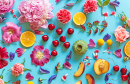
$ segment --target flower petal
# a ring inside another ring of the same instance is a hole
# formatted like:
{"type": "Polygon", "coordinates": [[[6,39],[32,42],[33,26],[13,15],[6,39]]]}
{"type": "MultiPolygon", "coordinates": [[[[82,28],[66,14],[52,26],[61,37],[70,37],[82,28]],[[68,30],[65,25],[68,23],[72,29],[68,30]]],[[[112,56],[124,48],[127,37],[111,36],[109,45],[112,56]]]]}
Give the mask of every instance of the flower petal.
{"type": "Polygon", "coordinates": [[[35,48],[34,49],[37,51],[38,51],[42,52],[44,48],[44,46],[41,46],[37,45],[33,47],[35,48]]]}
{"type": "Polygon", "coordinates": [[[50,77],[48,81],[49,84],[53,81],[51,80],[54,80],[57,76],[58,75],[54,75],[50,77]]]}
{"type": "Polygon", "coordinates": [[[20,84],[21,82],[21,80],[17,80],[17,81],[11,83],[16,84],[20,84]]]}
{"type": "Polygon", "coordinates": [[[1,59],[0,60],[0,69],[1,69],[6,66],[8,65],[8,61],[1,59]]]}
{"type": "Polygon", "coordinates": [[[35,34],[40,35],[45,33],[39,30],[35,30],[35,34]]]}
{"type": "Polygon", "coordinates": [[[115,52],[113,52],[117,57],[121,58],[122,57],[121,50],[122,49],[120,49],[116,50],[115,52]]]}
{"type": "Polygon", "coordinates": [[[27,50],[22,48],[17,48],[16,52],[18,55],[18,57],[22,57],[20,56],[27,50]]]}
{"type": "Polygon", "coordinates": [[[96,46],[95,42],[91,39],[90,38],[88,46],[91,48],[92,46],[92,48],[95,47],[96,47],[96,46]]]}
{"type": "Polygon", "coordinates": [[[45,49],[43,53],[45,57],[49,59],[51,56],[49,53],[49,50],[47,49],[45,49]]]}
{"type": "Polygon", "coordinates": [[[68,60],[68,62],[71,58],[72,52],[71,50],[68,56],[67,54],[66,60],[68,60]]]}
{"type": "Polygon", "coordinates": [[[62,65],[68,69],[72,69],[72,68],[71,64],[67,61],[65,61],[67,62],[62,65]]]}
{"type": "Polygon", "coordinates": [[[107,34],[106,34],[103,39],[105,41],[106,41],[111,38],[111,35],[107,34]]]}
{"type": "Polygon", "coordinates": [[[109,73],[107,73],[105,76],[105,81],[106,83],[109,79],[109,76],[113,74],[109,73]]]}
{"type": "Polygon", "coordinates": [[[14,59],[15,55],[15,53],[10,52],[10,61],[12,61],[14,59]]]}
{"type": "Polygon", "coordinates": [[[34,79],[33,75],[32,77],[29,71],[26,75],[25,80],[30,80],[34,79]]]}
{"type": "Polygon", "coordinates": [[[51,71],[45,70],[44,69],[40,67],[40,72],[43,74],[51,73],[49,72],[51,71]]]}

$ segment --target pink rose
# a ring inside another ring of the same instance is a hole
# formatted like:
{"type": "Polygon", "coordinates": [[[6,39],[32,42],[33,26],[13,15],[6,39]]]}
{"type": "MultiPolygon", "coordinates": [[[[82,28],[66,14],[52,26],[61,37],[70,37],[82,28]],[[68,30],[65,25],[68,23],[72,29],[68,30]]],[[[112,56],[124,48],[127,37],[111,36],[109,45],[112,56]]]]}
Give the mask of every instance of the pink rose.
{"type": "Polygon", "coordinates": [[[0,84],[4,84],[4,82],[0,77],[0,84]]]}
{"type": "Polygon", "coordinates": [[[4,14],[10,11],[12,8],[15,2],[15,0],[0,0],[0,14],[4,14]]]}
{"type": "Polygon", "coordinates": [[[129,20],[128,18],[127,23],[130,28],[130,19],[129,20]]]}
{"type": "Polygon", "coordinates": [[[15,67],[11,67],[12,75],[16,76],[20,76],[18,75],[23,74],[24,68],[24,66],[22,65],[23,64],[17,63],[13,66],[15,67]]]}
{"type": "Polygon", "coordinates": [[[116,41],[120,42],[121,43],[127,40],[128,37],[129,39],[129,32],[125,31],[127,30],[125,29],[120,26],[118,26],[118,27],[115,31],[115,35],[116,41]]]}

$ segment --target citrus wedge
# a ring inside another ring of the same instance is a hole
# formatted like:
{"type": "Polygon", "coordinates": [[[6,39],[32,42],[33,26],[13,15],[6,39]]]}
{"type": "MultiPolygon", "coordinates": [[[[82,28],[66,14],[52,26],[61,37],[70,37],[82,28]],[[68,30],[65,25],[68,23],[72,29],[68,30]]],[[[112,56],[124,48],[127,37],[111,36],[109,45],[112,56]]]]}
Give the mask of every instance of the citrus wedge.
{"type": "Polygon", "coordinates": [[[124,51],[125,55],[129,57],[130,57],[130,41],[129,41],[125,44],[124,51]]]}
{"type": "Polygon", "coordinates": [[[77,25],[82,25],[86,22],[86,18],[85,14],[81,12],[77,12],[73,17],[73,22],[77,25]]]}
{"type": "Polygon", "coordinates": [[[20,40],[22,45],[26,47],[30,47],[35,43],[36,39],[35,35],[33,35],[35,34],[29,31],[25,31],[27,32],[23,32],[21,35],[20,40]]]}

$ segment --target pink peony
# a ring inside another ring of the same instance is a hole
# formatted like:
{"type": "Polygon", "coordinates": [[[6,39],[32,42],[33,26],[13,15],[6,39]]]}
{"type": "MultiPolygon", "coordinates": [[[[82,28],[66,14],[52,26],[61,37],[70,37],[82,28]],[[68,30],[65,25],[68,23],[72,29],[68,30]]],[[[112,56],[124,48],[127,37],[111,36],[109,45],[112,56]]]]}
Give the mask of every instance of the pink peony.
{"type": "Polygon", "coordinates": [[[4,82],[0,77],[0,84],[4,84],[4,82]]]}
{"type": "Polygon", "coordinates": [[[12,75],[16,76],[20,76],[18,75],[23,74],[24,68],[23,64],[17,63],[13,66],[15,67],[11,67],[12,75]]]}
{"type": "Polygon", "coordinates": [[[120,26],[118,26],[118,27],[115,31],[115,35],[116,41],[120,42],[121,43],[127,40],[128,37],[129,39],[129,32],[125,31],[127,30],[125,29],[120,26]]]}
{"type": "Polygon", "coordinates": [[[45,28],[49,27],[48,26],[47,18],[48,19],[50,19],[54,17],[53,13],[51,11],[53,10],[52,3],[51,5],[50,0],[31,0],[27,1],[22,1],[18,7],[19,11],[21,15],[18,20],[19,20],[20,23],[29,22],[30,24],[31,30],[34,30],[32,31],[39,29],[40,27],[45,28]]]}
{"type": "Polygon", "coordinates": [[[65,9],[61,9],[58,13],[57,11],[56,17],[57,15],[57,18],[61,23],[66,24],[71,20],[71,12],[70,11],[65,9]]]}
{"type": "Polygon", "coordinates": [[[4,14],[10,11],[12,8],[15,2],[15,0],[0,0],[0,14],[4,14]]]}
{"type": "Polygon", "coordinates": [[[130,19],[127,20],[128,27],[130,27],[130,19]]]}
{"type": "Polygon", "coordinates": [[[8,25],[4,27],[2,27],[3,34],[2,37],[5,42],[10,44],[10,43],[19,41],[19,38],[21,34],[21,27],[19,27],[15,24],[10,22],[5,23],[8,25]]]}
{"type": "Polygon", "coordinates": [[[84,13],[86,13],[86,14],[91,12],[95,12],[96,11],[98,7],[97,2],[96,0],[87,0],[84,5],[84,13]]]}
{"type": "Polygon", "coordinates": [[[49,62],[49,59],[52,56],[49,54],[49,50],[48,49],[45,49],[44,52],[43,49],[44,49],[44,46],[39,46],[39,45],[37,45],[34,47],[34,50],[32,51],[32,54],[30,55],[32,63],[34,63],[36,66],[40,65],[40,66],[44,66],[45,63],[49,62]],[[43,51],[43,52],[42,52],[43,51]]]}

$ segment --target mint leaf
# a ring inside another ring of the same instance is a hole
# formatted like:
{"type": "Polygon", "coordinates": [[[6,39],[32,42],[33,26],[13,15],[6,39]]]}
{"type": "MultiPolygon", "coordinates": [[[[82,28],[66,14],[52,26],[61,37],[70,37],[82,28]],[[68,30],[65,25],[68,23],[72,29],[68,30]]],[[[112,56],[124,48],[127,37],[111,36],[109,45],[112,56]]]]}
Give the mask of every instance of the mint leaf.
{"type": "Polygon", "coordinates": [[[103,6],[105,6],[109,4],[110,0],[107,0],[103,2],[103,6]]]}
{"type": "Polygon", "coordinates": [[[99,7],[103,6],[102,5],[102,1],[101,0],[97,0],[98,2],[99,7]]]}

